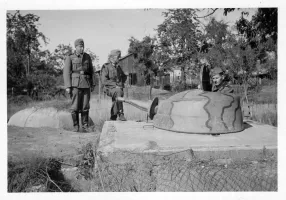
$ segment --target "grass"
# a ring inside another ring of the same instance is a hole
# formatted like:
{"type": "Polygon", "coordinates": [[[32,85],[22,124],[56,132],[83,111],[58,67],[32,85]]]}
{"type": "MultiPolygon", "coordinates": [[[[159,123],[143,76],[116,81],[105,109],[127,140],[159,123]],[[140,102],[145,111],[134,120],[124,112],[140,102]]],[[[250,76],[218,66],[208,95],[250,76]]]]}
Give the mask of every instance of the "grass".
{"type": "MultiPolygon", "coordinates": [[[[21,161],[14,161],[8,158],[8,192],[33,192],[37,191],[41,192],[82,191],[88,192],[109,191],[156,191],[150,186],[154,181],[154,176],[148,175],[154,171],[153,166],[147,166],[147,164],[131,166],[127,164],[121,165],[117,165],[96,160],[95,150],[96,146],[91,144],[82,147],[81,153],[84,155],[78,166],[82,179],[72,174],[71,179],[67,180],[60,170],[59,162],[55,159],[45,158],[38,156],[32,156],[21,161]]],[[[9,99],[8,104],[8,117],[20,110],[29,107],[54,107],[60,110],[68,110],[70,101],[69,99],[54,100],[38,102],[32,102],[29,98],[21,96],[14,99],[9,99]]],[[[100,132],[104,123],[110,116],[111,99],[107,97],[99,100],[96,94],[95,98],[91,99],[92,108],[89,115],[94,119],[94,124],[100,132]]],[[[276,104],[254,104],[250,104],[250,111],[253,120],[272,125],[277,126],[277,108],[276,104]]],[[[124,104],[125,113],[127,120],[140,121],[146,121],[147,118],[146,113],[128,104],[124,104]]],[[[131,99],[148,100],[148,90],[132,88],[127,96],[131,99]]],[[[172,94],[170,93],[161,93],[158,89],[153,92],[163,100],[172,94]]],[[[216,166],[215,170],[224,170],[229,173],[230,171],[227,169],[216,166]]],[[[247,165],[250,171],[252,170],[251,166],[247,165]]],[[[162,166],[168,166],[162,163],[162,166]]],[[[234,168],[234,172],[238,171],[234,168]]],[[[239,175],[238,180],[241,180],[239,175]]]]}
{"type": "MultiPolygon", "coordinates": [[[[247,112],[250,112],[251,119],[259,122],[275,126],[277,126],[277,94],[274,94],[276,90],[274,90],[276,86],[271,86],[267,85],[267,86],[261,88],[261,93],[254,93],[253,90],[251,95],[250,95],[252,103],[249,103],[249,108],[246,107],[247,112]]],[[[23,95],[19,95],[19,96],[8,99],[7,115],[8,119],[15,113],[23,109],[31,107],[45,108],[46,107],[53,107],[59,110],[68,110],[70,106],[70,99],[57,99],[46,101],[32,101],[32,99],[27,96],[23,95]]],[[[102,128],[105,121],[109,120],[110,116],[111,101],[110,97],[102,95],[100,101],[98,95],[93,95],[93,99],[91,99],[91,106],[90,115],[94,121],[96,127],[100,132],[102,128]]],[[[127,120],[140,121],[147,121],[147,113],[140,110],[128,104],[124,104],[125,115],[127,120]]],[[[149,87],[135,87],[133,86],[128,88],[128,99],[132,99],[139,100],[148,101],[148,97],[149,87]]],[[[174,94],[163,90],[152,89],[152,98],[157,97],[161,99],[165,99],[174,94]]]]}
{"type": "Polygon", "coordinates": [[[16,161],[11,158],[8,158],[8,192],[66,192],[75,191],[70,185],[69,181],[66,181],[63,175],[60,171],[61,165],[57,159],[53,158],[45,158],[38,155],[36,156],[27,157],[16,161]]]}
{"type": "Polygon", "coordinates": [[[33,156],[16,162],[11,159],[8,160],[8,192],[68,192],[72,191],[81,192],[130,192],[134,191],[138,192],[171,191],[256,191],[277,191],[277,160],[270,155],[266,154],[255,160],[244,159],[236,161],[220,159],[216,160],[212,159],[201,160],[197,159],[187,160],[175,154],[162,156],[158,155],[135,154],[133,153],[129,154],[123,151],[121,156],[127,161],[122,163],[115,163],[96,154],[96,143],[89,143],[78,150],[78,153],[83,155],[76,166],[77,169],[69,174],[69,176],[64,176],[60,160],[33,156]]]}
{"type": "Polygon", "coordinates": [[[275,104],[255,104],[250,106],[251,118],[252,120],[257,121],[264,124],[267,124],[278,127],[277,126],[277,105],[275,104]]]}
{"type": "MultiPolygon", "coordinates": [[[[248,90],[248,102],[247,104],[244,98],[243,105],[243,109],[246,113],[245,114],[250,117],[251,120],[257,121],[261,123],[268,124],[273,126],[277,126],[277,80],[271,80],[263,79],[262,84],[248,90]]],[[[233,86],[237,95],[243,96],[243,91],[242,86],[238,85],[233,86]]]]}
{"type": "MultiPolygon", "coordinates": [[[[89,144],[81,150],[84,155],[83,159],[78,166],[84,178],[78,180],[75,176],[70,180],[67,181],[59,170],[58,162],[54,159],[43,158],[39,156],[35,156],[16,162],[8,159],[8,192],[29,192],[35,186],[42,186],[38,191],[50,192],[55,191],[92,191],[144,191],[149,190],[144,184],[151,184],[153,176],[146,175],[147,179],[143,180],[145,177],[145,172],[151,173],[154,168],[142,169],[137,166],[131,169],[129,165],[124,166],[112,165],[108,165],[108,163],[101,163],[100,168],[96,167],[98,163],[96,162],[95,149],[96,147],[89,144]],[[99,174],[104,175],[102,178],[99,174]]],[[[48,101],[34,102],[30,98],[23,96],[8,99],[8,119],[13,114],[18,111],[28,107],[54,107],[60,110],[67,110],[70,105],[70,99],[56,99],[48,101]]],[[[269,102],[265,104],[257,102],[249,105],[252,119],[259,122],[277,126],[277,104],[269,102]]],[[[104,122],[110,118],[111,99],[103,96],[100,101],[97,96],[91,100],[92,108],[89,115],[94,119],[94,123],[97,129],[101,132],[104,122]]],[[[146,113],[128,104],[124,104],[125,115],[127,120],[140,121],[146,121],[147,118],[146,113]]],[[[148,89],[129,88],[128,95],[128,99],[148,100],[148,89]]],[[[153,97],[158,96],[162,99],[169,97],[173,93],[165,93],[159,90],[153,89],[153,97]]]]}

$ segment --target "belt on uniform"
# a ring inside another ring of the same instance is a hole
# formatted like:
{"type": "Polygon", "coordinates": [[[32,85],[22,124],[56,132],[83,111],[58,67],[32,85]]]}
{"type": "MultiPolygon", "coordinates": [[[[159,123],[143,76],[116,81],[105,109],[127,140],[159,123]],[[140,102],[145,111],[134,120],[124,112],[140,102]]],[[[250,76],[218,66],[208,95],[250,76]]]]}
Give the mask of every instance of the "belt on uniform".
{"type": "Polygon", "coordinates": [[[84,75],[91,75],[87,72],[83,71],[72,71],[72,73],[84,75]]]}

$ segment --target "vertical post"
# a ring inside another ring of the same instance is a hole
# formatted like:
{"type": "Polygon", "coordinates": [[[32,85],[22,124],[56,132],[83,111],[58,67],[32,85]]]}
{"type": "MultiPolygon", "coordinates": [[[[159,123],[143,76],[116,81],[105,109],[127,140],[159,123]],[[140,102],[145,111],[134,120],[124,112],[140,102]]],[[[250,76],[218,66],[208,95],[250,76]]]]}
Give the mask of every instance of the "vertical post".
{"type": "MultiPolygon", "coordinates": [[[[151,100],[152,99],[153,76],[151,77],[151,75],[150,75],[150,89],[149,89],[149,100],[151,100]]],[[[148,116],[147,119],[148,119],[148,116]]],[[[153,75],[153,74],[152,74],[153,75]]]]}
{"type": "Polygon", "coordinates": [[[98,87],[99,98],[99,102],[101,99],[101,72],[99,72],[98,75],[98,83],[99,89],[98,87]]]}
{"type": "Polygon", "coordinates": [[[128,93],[129,79],[129,75],[128,73],[127,79],[125,83],[125,89],[126,97],[128,100],[128,93]]]}

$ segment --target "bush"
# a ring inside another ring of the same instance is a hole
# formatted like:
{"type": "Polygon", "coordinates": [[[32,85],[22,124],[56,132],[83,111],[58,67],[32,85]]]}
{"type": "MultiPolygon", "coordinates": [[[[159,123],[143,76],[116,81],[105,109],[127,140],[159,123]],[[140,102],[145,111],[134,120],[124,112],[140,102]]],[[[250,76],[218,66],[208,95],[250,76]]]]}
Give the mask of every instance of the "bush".
{"type": "Polygon", "coordinates": [[[12,158],[8,159],[8,192],[50,192],[71,191],[75,191],[71,187],[69,183],[65,180],[62,173],[60,172],[61,166],[60,162],[56,159],[52,158],[47,158],[39,157],[35,156],[35,157],[26,158],[20,161],[13,161],[12,158]]]}
{"type": "Polygon", "coordinates": [[[255,104],[250,106],[251,118],[252,120],[257,121],[261,123],[268,124],[273,126],[277,126],[277,105],[275,104],[255,104]]]}
{"type": "Polygon", "coordinates": [[[164,86],[163,89],[166,90],[171,91],[171,85],[168,84],[164,86]]]}
{"type": "Polygon", "coordinates": [[[171,86],[173,92],[180,92],[185,90],[184,83],[183,85],[181,81],[176,81],[172,83],[171,86]]]}

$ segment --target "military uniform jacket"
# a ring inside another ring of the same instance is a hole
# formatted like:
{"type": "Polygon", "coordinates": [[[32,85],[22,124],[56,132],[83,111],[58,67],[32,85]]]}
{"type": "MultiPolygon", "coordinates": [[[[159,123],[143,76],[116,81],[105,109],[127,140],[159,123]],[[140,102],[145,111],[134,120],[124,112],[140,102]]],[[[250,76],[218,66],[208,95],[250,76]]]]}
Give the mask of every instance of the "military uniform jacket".
{"type": "Polygon", "coordinates": [[[115,66],[110,63],[105,63],[107,64],[104,64],[101,70],[101,80],[104,87],[107,88],[111,89],[116,87],[117,86],[123,88],[124,88],[124,84],[127,78],[127,77],[122,70],[122,69],[119,64],[115,66]]]}
{"type": "Polygon", "coordinates": [[[89,88],[94,86],[95,85],[94,76],[94,72],[92,64],[92,61],[89,55],[90,54],[84,53],[80,55],[79,55],[75,53],[74,54],[67,56],[65,62],[63,74],[65,86],[67,88],[71,87],[82,88],[89,88]]]}
{"type": "Polygon", "coordinates": [[[231,87],[227,81],[224,81],[218,86],[213,85],[212,90],[214,92],[229,93],[233,93],[234,91],[232,87],[231,87]]]}

